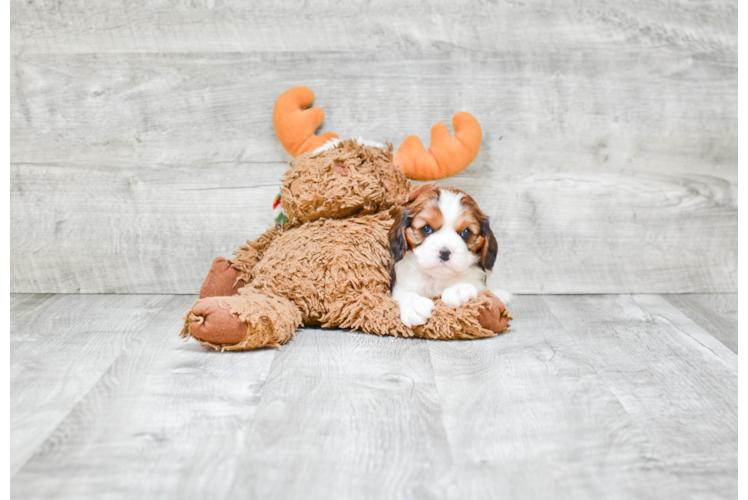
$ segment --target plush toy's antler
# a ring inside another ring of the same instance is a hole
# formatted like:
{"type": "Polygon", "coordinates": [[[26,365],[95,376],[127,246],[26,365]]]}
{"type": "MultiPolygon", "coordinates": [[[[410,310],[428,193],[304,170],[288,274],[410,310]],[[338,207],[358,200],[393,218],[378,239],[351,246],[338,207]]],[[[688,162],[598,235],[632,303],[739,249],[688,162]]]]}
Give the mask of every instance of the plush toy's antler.
{"type": "Polygon", "coordinates": [[[433,126],[431,132],[431,140],[429,150],[425,150],[420,139],[413,135],[407,137],[403,142],[394,156],[394,163],[400,167],[408,178],[415,180],[435,180],[442,179],[455,175],[465,169],[475,158],[480,148],[482,137],[482,131],[479,123],[472,115],[466,112],[459,112],[452,118],[452,123],[455,134],[451,136],[445,124],[440,122],[433,126]]]}
{"type": "Polygon", "coordinates": [[[283,146],[292,156],[296,157],[306,152],[311,152],[332,138],[338,138],[337,134],[329,132],[315,137],[314,133],[324,119],[325,113],[321,108],[316,107],[307,109],[314,100],[314,93],[308,87],[300,86],[285,91],[276,101],[273,112],[273,121],[276,135],[283,146]]]}

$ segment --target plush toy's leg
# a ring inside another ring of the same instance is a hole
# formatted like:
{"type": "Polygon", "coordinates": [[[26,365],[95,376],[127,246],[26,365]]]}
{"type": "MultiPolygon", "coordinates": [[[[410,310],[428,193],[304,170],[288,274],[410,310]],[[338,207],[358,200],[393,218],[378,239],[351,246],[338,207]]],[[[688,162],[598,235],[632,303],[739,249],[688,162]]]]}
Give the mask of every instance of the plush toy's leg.
{"type": "Polygon", "coordinates": [[[237,295],[239,289],[245,286],[245,282],[241,278],[242,273],[231,265],[227,260],[222,257],[217,257],[212,264],[208,274],[203,283],[200,289],[199,298],[237,295]]]}
{"type": "Polygon", "coordinates": [[[337,327],[359,329],[367,333],[398,336],[437,339],[470,339],[490,337],[508,328],[511,317],[502,302],[488,291],[482,291],[477,298],[458,308],[447,306],[438,298],[431,318],[423,325],[411,328],[406,327],[400,319],[398,303],[386,294],[380,294],[364,291],[360,295],[340,300],[332,305],[328,314],[323,317],[321,321],[324,327],[337,327]]]}
{"type": "Polygon", "coordinates": [[[244,291],[239,295],[199,299],[185,315],[185,324],[180,336],[184,338],[193,337],[201,343],[222,350],[247,350],[270,346],[277,347],[287,342],[294,333],[297,326],[302,324],[300,312],[291,302],[284,298],[257,293],[253,291],[244,291]]]}
{"type": "Polygon", "coordinates": [[[210,270],[200,289],[199,296],[201,298],[237,295],[239,289],[245,286],[251,281],[251,270],[259,262],[267,248],[281,232],[274,227],[265,231],[256,241],[247,241],[247,245],[242,245],[234,252],[235,258],[228,260],[218,256],[213,262],[210,270]]]}
{"type": "Polygon", "coordinates": [[[252,270],[262,258],[264,254],[270,245],[282,232],[276,228],[270,228],[254,241],[247,241],[246,245],[242,245],[234,253],[235,257],[228,262],[242,274],[242,279],[248,284],[251,280],[251,274],[252,270]]]}

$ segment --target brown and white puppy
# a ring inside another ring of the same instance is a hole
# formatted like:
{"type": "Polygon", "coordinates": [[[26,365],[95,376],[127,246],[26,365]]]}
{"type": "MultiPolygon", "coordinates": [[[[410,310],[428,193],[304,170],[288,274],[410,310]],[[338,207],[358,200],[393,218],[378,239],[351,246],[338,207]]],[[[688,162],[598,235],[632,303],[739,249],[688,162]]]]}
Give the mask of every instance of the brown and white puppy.
{"type": "MultiPolygon", "coordinates": [[[[389,234],[389,242],[394,261],[392,273],[392,296],[399,303],[401,319],[406,326],[410,327],[424,324],[431,316],[434,305],[432,297],[440,296],[445,304],[456,307],[477,297],[478,291],[486,288],[487,278],[493,268],[498,248],[497,242],[490,228],[488,218],[468,194],[456,188],[425,185],[413,193],[401,213],[394,222],[389,234]]],[[[511,298],[511,294],[499,289],[491,291],[507,304],[511,298]]]]}

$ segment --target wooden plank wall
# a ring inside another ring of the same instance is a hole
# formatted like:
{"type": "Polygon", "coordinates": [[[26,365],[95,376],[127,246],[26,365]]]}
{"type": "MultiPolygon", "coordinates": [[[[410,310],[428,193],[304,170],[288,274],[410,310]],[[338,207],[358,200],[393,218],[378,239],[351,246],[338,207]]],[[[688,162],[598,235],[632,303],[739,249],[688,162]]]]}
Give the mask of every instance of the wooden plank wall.
{"type": "Polygon", "coordinates": [[[497,269],[502,287],[522,293],[664,293],[737,291],[737,1],[653,1],[470,2],[466,4],[443,0],[413,6],[401,1],[342,4],[325,0],[307,2],[303,9],[270,1],[244,2],[64,2],[11,1],[11,292],[195,293],[214,255],[228,256],[244,239],[256,237],[271,222],[270,203],[289,158],[274,137],[270,116],[274,99],[286,88],[304,83],[314,89],[327,117],[322,129],[396,144],[413,132],[427,141],[430,126],[460,110],[470,110],[484,126],[484,145],[472,167],[444,182],[470,191],[490,216],[501,246],[497,269]]]}

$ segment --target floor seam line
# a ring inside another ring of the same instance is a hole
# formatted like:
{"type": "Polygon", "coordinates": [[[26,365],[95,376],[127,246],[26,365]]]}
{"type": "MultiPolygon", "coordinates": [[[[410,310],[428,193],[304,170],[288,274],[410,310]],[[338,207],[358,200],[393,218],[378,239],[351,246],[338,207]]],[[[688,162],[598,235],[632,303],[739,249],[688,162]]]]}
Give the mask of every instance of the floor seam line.
{"type": "Polygon", "coordinates": [[[70,409],[60,420],[56,427],[47,434],[44,439],[24,463],[19,466],[16,472],[8,479],[12,480],[16,476],[21,473],[38,452],[42,449],[49,439],[69,417],[80,404],[91,392],[99,383],[106,374],[109,373],[114,365],[137,339],[141,336],[146,329],[174,299],[175,295],[165,294],[155,294],[158,295],[171,297],[162,307],[158,309],[142,328],[138,332],[123,348],[119,354],[114,358],[110,364],[82,395],[78,398],[70,409]]]}

